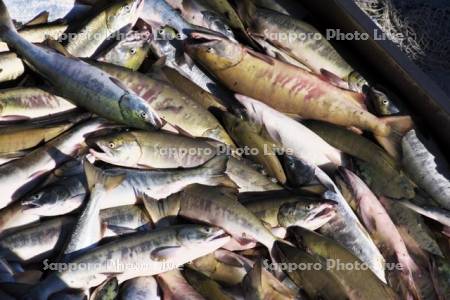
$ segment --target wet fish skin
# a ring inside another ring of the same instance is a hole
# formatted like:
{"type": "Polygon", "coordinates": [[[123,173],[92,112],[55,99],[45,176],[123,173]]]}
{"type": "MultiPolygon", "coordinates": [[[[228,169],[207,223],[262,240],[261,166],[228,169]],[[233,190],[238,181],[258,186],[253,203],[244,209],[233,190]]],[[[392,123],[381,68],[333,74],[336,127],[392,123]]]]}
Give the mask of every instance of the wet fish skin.
{"type": "Polygon", "coordinates": [[[232,186],[236,186],[228,178],[225,174],[226,166],[228,158],[225,156],[217,156],[200,167],[191,169],[171,170],[140,170],[120,168],[115,168],[103,170],[85,161],[88,186],[92,187],[96,182],[103,182],[118,177],[124,179],[119,185],[109,191],[108,201],[103,208],[134,204],[137,202],[137,198],[145,195],[154,199],[163,199],[174,193],[178,192],[188,185],[197,183],[215,186],[219,185],[232,186]]]}
{"type": "Polygon", "coordinates": [[[190,79],[194,83],[202,89],[220,99],[224,105],[228,107],[235,113],[239,113],[241,108],[231,92],[220,84],[196,65],[188,55],[184,52],[182,44],[176,39],[177,33],[171,28],[166,26],[158,28],[158,34],[157,38],[151,41],[151,49],[154,54],[163,60],[165,67],[174,69],[183,76],[190,79]]]}
{"type": "Polygon", "coordinates": [[[355,202],[356,209],[360,218],[369,232],[373,236],[376,243],[383,246],[384,253],[386,257],[394,255],[403,268],[400,274],[401,279],[412,295],[419,298],[421,292],[416,280],[423,276],[422,272],[419,267],[411,256],[400,233],[380,201],[370,190],[365,183],[352,172],[344,168],[340,168],[339,173],[348,186],[353,196],[349,201],[355,202]]]}
{"type": "Polygon", "coordinates": [[[37,185],[42,180],[44,176],[63,163],[69,160],[76,155],[83,147],[85,136],[104,127],[106,123],[100,120],[91,120],[80,124],[73,128],[69,131],[53,140],[41,147],[31,152],[24,157],[7,164],[0,166],[0,188],[3,194],[0,207],[5,207],[10,203],[18,199],[37,185]]]}
{"type": "Polygon", "coordinates": [[[401,200],[403,201],[399,201],[400,204],[420,214],[436,221],[439,222],[445,226],[450,226],[450,212],[447,210],[432,206],[422,206],[416,205],[416,204],[409,201],[401,200]]]}
{"type": "Polygon", "coordinates": [[[232,30],[227,24],[227,20],[219,14],[214,11],[210,6],[209,1],[195,0],[187,0],[182,1],[178,0],[165,0],[169,4],[175,9],[181,12],[181,16],[192,24],[195,25],[207,28],[214,31],[218,32],[229,38],[234,40],[234,35],[232,30]]]}
{"type": "Polygon", "coordinates": [[[185,20],[177,10],[172,7],[164,0],[144,0],[144,7],[140,17],[148,23],[157,23],[163,25],[167,25],[175,29],[179,33],[183,39],[187,37],[186,33],[194,27],[185,20]]]}
{"type": "Polygon", "coordinates": [[[107,237],[120,235],[124,234],[128,234],[133,232],[149,230],[152,226],[152,221],[146,212],[144,207],[136,205],[125,205],[116,207],[108,208],[100,210],[100,218],[102,225],[106,227],[106,229],[102,229],[102,238],[107,237]]]}
{"type": "Polygon", "coordinates": [[[163,67],[162,71],[169,81],[173,85],[183,93],[191,95],[192,99],[203,106],[205,109],[209,109],[211,107],[216,107],[219,109],[226,110],[226,108],[221,102],[218,98],[206,91],[186,77],[184,76],[174,69],[167,67],[163,67]]]}
{"type": "Polygon", "coordinates": [[[269,272],[263,268],[261,261],[256,261],[253,267],[247,274],[243,280],[241,284],[243,286],[244,292],[246,299],[272,299],[276,300],[289,299],[293,300],[296,299],[296,294],[282,283],[273,275],[269,272]]]}
{"type": "Polygon", "coordinates": [[[20,202],[24,214],[42,217],[58,216],[70,213],[81,207],[87,195],[87,188],[84,176],[77,175],[70,177],[64,178],[45,187],[37,192],[23,198],[20,202]]]}
{"type": "Polygon", "coordinates": [[[70,110],[75,108],[75,106],[66,100],[43,90],[38,88],[26,87],[18,87],[14,88],[0,90],[0,121],[4,121],[26,119],[30,119],[48,116],[70,110]]]}
{"type": "Polygon", "coordinates": [[[338,166],[342,164],[342,160],[340,151],[330,145],[317,134],[300,123],[292,119],[261,102],[245,96],[237,95],[236,97],[245,108],[250,119],[257,124],[265,127],[271,138],[283,146],[288,153],[311,164],[321,167],[327,167],[338,166]],[[302,142],[307,140],[308,143],[302,142]]]}
{"type": "Polygon", "coordinates": [[[148,276],[144,277],[138,277],[128,280],[120,286],[120,291],[118,299],[123,300],[131,299],[142,300],[160,300],[161,298],[158,292],[158,284],[153,276],[148,276]]]}
{"type": "Polygon", "coordinates": [[[302,19],[307,13],[304,8],[300,6],[297,2],[288,0],[253,0],[254,3],[259,7],[265,8],[268,9],[287,15],[296,14],[293,16],[298,19],[302,19]],[[292,7],[294,4],[296,9],[297,10],[293,11],[287,8],[292,7]]]}
{"type": "Polygon", "coordinates": [[[278,151],[282,148],[278,145],[277,141],[273,141],[270,137],[263,136],[263,127],[258,124],[243,120],[227,112],[220,111],[220,117],[225,127],[230,135],[237,144],[243,149],[247,148],[250,149],[248,156],[253,160],[262,165],[267,172],[273,177],[277,179],[280,183],[284,184],[287,180],[286,175],[277,154],[282,151],[278,151]]]}
{"type": "Polygon", "coordinates": [[[290,55],[305,65],[316,74],[321,75],[323,70],[330,72],[345,82],[348,88],[353,88],[355,84],[349,80],[356,77],[350,77],[354,70],[339,54],[319,31],[308,23],[274,11],[256,7],[248,0],[240,2],[238,12],[248,26],[248,30],[267,39],[272,44],[284,50],[290,55]],[[302,34],[307,38],[296,37],[298,38],[281,38],[279,33],[287,33],[294,32],[298,34],[302,34]]]}
{"type": "Polygon", "coordinates": [[[402,140],[403,158],[402,162],[410,177],[422,188],[442,207],[450,211],[450,171],[447,164],[442,159],[443,155],[425,143],[423,138],[414,130],[409,131],[402,140]]]}
{"type": "Polygon", "coordinates": [[[183,276],[179,270],[174,270],[159,274],[156,277],[159,284],[163,292],[163,296],[171,299],[204,300],[205,300],[186,280],[183,276]]]}
{"type": "Polygon", "coordinates": [[[16,229],[22,226],[37,222],[40,218],[39,216],[31,215],[24,214],[23,208],[20,202],[16,202],[11,204],[4,208],[0,209],[0,237],[8,232],[16,229]]]}
{"type": "Polygon", "coordinates": [[[112,164],[133,168],[146,169],[161,168],[159,169],[180,168],[191,168],[200,166],[215,156],[218,151],[214,145],[206,140],[200,140],[167,133],[160,132],[126,131],[128,132],[116,133],[95,139],[94,144],[100,148],[102,152],[96,151],[93,149],[89,150],[96,158],[112,164]]]}
{"type": "Polygon", "coordinates": [[[210,138],[231,146],[235,145],[221,125],[213,115],[187,96],[187,95],[179,92],[174,88],[169,85],[145,75],[116,66],[99,62],[89,61],[89,63],[120,79],[124,84],[135,92],[151,105],[151,106],[161,117],[165,121],[173,126],[178,130],[189,136],[210,138]]]}
{"type": "Polygon", "coordinates": [[[279,192],[275,191],[266,192],[252,193],[241,195],[239,201],[248,209],[258,217],[266,224],[273,228],[280,227],[300,226],[312,230],[316,230],[335,216],[335,203],[331,201],[327,201],[317,197],[297,195],[283,191],[279,192]]]}
{"type": "Polygon", "coordinates": [[[90,196],[85,206],[79,215],[73,230],[63,251],[64,261],[68,261],[82,253],[94,247],[102,238],[100,214],[101,203],[107,201],[107,187],[102,183],[97,183],[90,191],[90,196]]]}
{"type": "Polygon", "coordinates": [[[190,262],[189,267],[190,267],[225,285],[232,286],[239,284],[247,273],[251,265],[251,261],[249,259],[230,251],[222,249],[219,249],[214,252],[190,262]]]}
{"type": "Polygon", "coordinates": [[[229,300],[233,299],[218,283],[204,274],[188,267],[183,269],[182,273],[185,278],[190,285],[202,295],[205,299],[210,300],[220,299],[221,300],[229,300]]]}
{"type": "Polygon", "coordinates": [[[2,255],[0,256],[12,261],[17,261],[25,263],[34,262],[38,262],[47,257],[59,249],[70,231],[75,220],[71,217],[62,217],[54,218],[17,231],[12,232],[2,237],[0,245],[2,255]]]}
{"type": "Polygon", "coordinates": [[[26,125],[22,126],[18,125],[14,126],[0,127],[0,154],[17,153],[25,150],[29,150],[49,141],[69,130],[74,124],[68,122],[46,126],[26,125]]]}
{"type": "Polygon", "coordinates": [[[334,181],[324,172],[320,168],[316,168],[316,176],[320,183],[326,186],[328,190],[322,194],[324,198],[336,202],[336,213],[335,217],[321,227],[319,232],[329,238],[335,240],[359,259],[367,264],[372,271],[381,281],[386,282],[384,264],[385,266],[385,260],[364,226],[360,222],[334,181]]]}
{"type": "Polygon", "coordinates": [[[309,297],[313,299],[348,299],[348,296],[342,284],[333,276],[331,272],[326,269],[325,265],[326,263],[324,258],[317,255],[312,255],[307,252],[279,241],[275,243],[276,254],[280,257],[280,261],[287,264],[292,263],[299,265],[303,263],[319,265],[322,267],[321,268],[305,271],[301,269],[291,270],[286,270],[286,273],[289,277],[297,286],[302,288],[309,297]]]}
{"type": "Polygon", "coordinates": [[[104,42],[123,28],[127,26],[132,27],[137,20],[143,6],[143,0],[122,0],[111,4],[81,27],[80,31],[69,39],[65,48],[71,55],[78,57],[91,57],[104,42]]]}
{"type": "Polygon", "coordinates": [[[153,37],[151,30],[146,26],[141,28],[138,28],[127,33],[124,40],[122,40],[115,46],[105,54],[99,57],[97,60],[107,63],[109,63],[128,68],[134,71],[138,70],[147,56],[150,49],[150,41],[153,37]]]}
{"type": "Polygon", "coordinates": [[[377,89],[373,87],[370,87],[368,93],[368,97],[372,104],[377,115],[382,116],[389,116],[394,115],[400,113],[400,109],[398,108],[397,108],[396,104],[392,98],[392,97],[393,96],[389,97],[381,90],[377,89]]]}
{"type": "MultiPolygon", "coordinates": [[[[349,299],[375,299],[378,297],[385,299],[397,299],[396,295],[389,286],[384,283],[371,271],[367,269],[354,270],[350,271],[337,268],[330,267],[326,268],[345,290],[349,299]]],[[[288,234],[296,245],[300,246],[308,251],[308,252],[326,259],[336,260],[338,259],[342,262],[353,264],[362,263],[359,259],[343,247],[338,243],[315,232],[299,227],[293,227],[288,230],[288,234]]]]}
{"type": "Polygon", "coordinates": [[[39,299],[45,299],[50,295],[66,288],[86,288],[95,286],[104,281],[107,277],[106,273],[115,273],[119,282],[137,277],[154,275],[175,269],[189,261],[213,251],[220,247],[230,239],[222,230],[211,227],[195,225],[180,225],[158,229],[148,232],[134,234],[100,246],[72,261],[73,264],[95,264],[95,268],[87,270],[76,269],[68,270],[52,274],[32,289],[28,295],[28,299],[37,298],[30,295],[37,294],[39,299]],[[123,264],[141,264],[139,270],[123,268],[116,263],[112,265],[112,261],[119,262],[123,264]]]}
{"type": "Polygon", "coordinates": [[[115,300],[118,295],[119,291],[119,284],[116,278],[114,277],[109,279],[96,288],[95,289],[91,294],[89,299],[96,300],[115,300]]]}
{"type": "Polygon", "coordinates": [[[144,200],[147,210],[154,221],[158,221],[163,217],[179,215],[185,217],[196,220],[201,220],[210,224],[220,227],[237,239],[244,241],[250,239],[256,240],[271,250],[276,239],[273,234],[269,231],[257,217],[244,206],[237,201],[236,189],[221,187],[215,187],[213,188],[196,184],[188,187],[180,192],[169,197],[161,202],[156,202],[149,199],[144,200]],[[167,215],[158,216],[158,218],[154,218],[153,214],[159,206],[170,209],[167,215]]]}
{"type": "Polygon", "coordinates": [[[248,159],[231,157],[229,160],[226,172],[230,179],[237,184],[239,188],[239,192],[253,192],[274,190],[278,190],[282,189],[282,186],[278,184],[271,179],[257,170],[254,166],[248,159]]]}
{"type": "MultiPolygon", "coordinates": [[[[421,215],[411,210],[405,210],[403,205],[397,201],[389,199],[385,197],[380,197],[380,200],[391,218],[400,229],[403,228],[419,245],[423,249],[434,255],[443,256],[442,252],[421,215]]],[[[409,247],[406,239],[405,244],[409,247]]],[[[403,231],[399,230],[401,235],[403,231]]]]}
{"type": "Polygon", "coordinates": [[[14,80],[18,78],[25,73],[25,67],[24,63],[15,53],[11,52],[0,52],[0,64],[1,68],[0,73],[0,82],[4,82],[14,80]]]}
{"type": "MultiPolygon", "coordinates": [[[[44,24],[40,24],[21,27],[18,31],[20,35],[32,43],[43,43],[47,39],[51,39],[58,40],[65,31],[67,29],[68,25],[63,22],[54,22],[56,23],[44,24]]],[[[0,52],[9,51],[7,44],[0,42],[0,52]]]]}
{"type": "Polygon", "coordinates": [[[243,46],[216,35],[197,32],[192,32],[191,37],[185,44],[186,51],[196,61],[202,65],[227,87],[237,93],[257,99],[282,112],[301,116],[306,119],[312,119],[325,121],[335,124],[349,127],[353,126],[373,132],[377,139],[392,155],[399,156],[399,150],[400,140],[404,132],[412,127],[412,120],[408,117],[401,117],[386,119],[381,119],[370,113],[363,106],[355,104],[363,101],[364,95],[339,88],[323,80],[318,76],[296,67],[255,52],[243,46]]]}
{"type": "Polygon", "coordinates": [[[372,188],[378,193],[396,199],[405,198],[410,199],[415,196],[415,185],[403,170],[400,164],[380,147],[366,138],[342,127],[337,126],[318,121],[306,120],[304,124],[330,144],[344,152],[364,161],[364,165],[369,165],[366,167],[360,164],[366,177],[370,178],[372,188]]]}
{"type": "Polygon", "coordinates": [[[111,77],[104,72],[86,63],[73,58],[66,57],[51,50],[40,47],[28,42],[19,35],[12,24],[5,6],[1,3],[2,17],[2,30],[0,34],[1,39],[6,42],[37,71],[52,83],[58,93],[69,100],[99,115],[118,122],[144,129],[150,129],[159,128],[163,125],[158,116],[145,101],[129,90],[123,88],[117,79],[111,77]]]}

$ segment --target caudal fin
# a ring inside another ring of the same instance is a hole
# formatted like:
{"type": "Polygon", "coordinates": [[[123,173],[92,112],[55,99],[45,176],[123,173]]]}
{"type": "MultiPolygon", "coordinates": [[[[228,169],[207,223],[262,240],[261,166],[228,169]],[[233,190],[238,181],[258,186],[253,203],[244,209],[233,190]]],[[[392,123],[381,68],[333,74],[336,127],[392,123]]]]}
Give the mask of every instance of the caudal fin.
{"type": "Polygon", "coordinates": [[[374,135],[377,140],[389,154],[398,160],[402,159],[401,158],[401,143],[402,139],[406,133],[414,127],[414,124],[410,116],[401,116],[397,117],[387,117],[382,119],[385,124],[390,127],[390,132],[388,136],[384,136],[374,135]]]}
{"type": "Polygon", "coordinates": [[[126,175],[122,174],[108,175],[104,174],[103,170],[95,166],[85,157],[83,164],[89,190],[92,190],[96,184],[102,184],[106,191],[110,191],[116,187],[125,179],[126,175]]]}
{"type": "Polygon", "coordinates": [[[208,176],[205,183],[206,184],[214,186],[219,185],[227,187],[236,188],[238,187],[226,174],[228,159],[229,161],[229,157],[225,155],[218,155],[204,164],[201,168],[202,172],[208,176]]]}
{"type": "Polygon", "coordinates": [[[2,38],[2,40],[6,32],[11,31],[16,32],[16,30],[8,11],[6,6],[2,0],[0,0],[0,38],[2,38]]]}

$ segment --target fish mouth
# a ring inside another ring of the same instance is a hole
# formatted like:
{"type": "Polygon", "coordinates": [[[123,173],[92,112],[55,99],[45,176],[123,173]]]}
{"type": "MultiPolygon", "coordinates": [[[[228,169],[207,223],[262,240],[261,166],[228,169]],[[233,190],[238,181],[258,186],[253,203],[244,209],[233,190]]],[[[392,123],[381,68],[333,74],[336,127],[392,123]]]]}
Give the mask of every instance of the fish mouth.
{"type": "Polygon", "coordinates": [[[312,219],[321,218],[327,219],[333,217],[335,213],[335,208],[333,207],[326,207],[322,209],[312,217],[314,218],[312,219]]]}
{"type": "Polygon", "coordinates": [[[32,201],[34,200],[25,200],[21,202],[22,212],[25,214],[32,214],[36,213],[34,211],[42,208],[42,205],[39,204],[35,202],[32,201]]]}
{"type": "Polygon", "coordinates": [[[96,145],[97,146],[96,149],[92,148],[89,149],[89,153],[97,160],[100,160],[109,163],[115,162],[114,157],[109,154],[109,153],[104,151],[100,146],[96,145]]]}
{"type": "Polygon", "coordinates": [[[208,241],[214,241],[226,238],[228,238],[231,236],[229,235],[223,230],[218,230],[213,236],[208,239],[208,241]]]}
{"type": "Polygon", "coordinates": [[[215,32],[203,31],[195,30],[197,31],[193,31],[189,32],[188,38],[184,41],[184,44],[185,48],[194,47],[204,47],[208,46],[213,47],[213,46],[227,38],[227,37],[215,32]]]}
{"type": "Polygon", "coordinates": [[[31,200],[25,200],[21,202],[21,206],[27,209],[30,209],[42,207],[37,203],[36,203],[31,200]]]}
{"type": "Polygon", "coordinates": [[[150,117],[151,119],[149,123],[150,130],[158,130],[162,128],[165,124],[165,121],[158,115],[156,111],[152,110],[150,112],[150,117]]]}
{"type": "Polygon", "coordinates": [[[312,224],[310,225],[318,228],[320,227],[334,217],[336,213],[336,203],[332,201],[327,201],[327,202],[316,208],[312,211],[306,222],[312,224]]]}

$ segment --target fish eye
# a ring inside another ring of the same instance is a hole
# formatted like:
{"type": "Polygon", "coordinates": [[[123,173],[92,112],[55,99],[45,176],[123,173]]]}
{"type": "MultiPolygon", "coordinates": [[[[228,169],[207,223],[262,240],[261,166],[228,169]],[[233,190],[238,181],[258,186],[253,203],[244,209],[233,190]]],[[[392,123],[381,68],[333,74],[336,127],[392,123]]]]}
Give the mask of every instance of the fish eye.
{"type": "Polygon", "coordinates": [[[132,48],[131,47],[130,52],[132,55],[136,54],[137,50],[136,48],[132,48]]]}
{"type": "Polygon", "coordinates": [[[225,29],[226,31],[231,33],[232,31],[232,29],[228,26],[226,26],[225,29]]]}
{"type": "Polygon", "coordinates": [[[313,209],[313,205],[312,204],[308,204],[306,207],[308,211],[309,210],[313,209]]]}
{"type": "Polygon", "coordinates": [[[109,142],[108,146],[110,147],[108,148],[114,149],[116,146],[117,145],[113,142],[109,142]]]}
{"type": "Polygon", "coordinates": [[[214,53],[214,48],[210,47],[207,49],[208,54],[209,53],[214,53]]]}
{"type": "Polygon", "coordinates": [[[131,5],[126,5],[124,8],[124,9],[126,12],[130,12],[131,10],[131,5]]]}
{"type": "Polygon", "coordinates": [[[146,119],[148,116],[148,114],[146,112],[142,111],[141,111],[139,115],[142,119],[146,119]]]}
{"type": "Polygon", "coordinates": [[[388,100],[384,99],[383,102],[384,105],[388,105],[389,104],[388,100]]]}
{"type": "Polygon", "coordinates": [[[32,200],[39,200],[41,198],[41,194],[39,193],[35,194],[34,193],[31,197],[32,200]]]}
{"type": "Polygon", "coordinates": [[[212,233],[212,228],[210,227],[206,227],[205,229],[206,233],[212,233]]]}

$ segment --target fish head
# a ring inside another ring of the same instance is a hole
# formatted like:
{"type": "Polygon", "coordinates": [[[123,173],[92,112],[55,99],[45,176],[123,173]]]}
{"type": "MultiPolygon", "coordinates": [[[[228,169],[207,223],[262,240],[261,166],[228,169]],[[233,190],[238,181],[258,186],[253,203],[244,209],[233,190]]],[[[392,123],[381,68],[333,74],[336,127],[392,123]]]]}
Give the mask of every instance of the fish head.
{"type": "Polygon", "coordinates": [[[163,122],[158,115],[154,109],[146,102],[141,98],[135,94],[127,92],[121,98],[119,102],[120,110],[125,123],[131,126],[142,129],[159,129],[163,126],[163,122]]]}
{"type": "Polygon", "coordinates": [[[119,42],[116,47],[111,50],[103,57],[98,60],[108,62],[110,63],[124,66],[131,69],[135,70],[140,67],[140,66],[145,59],[150,48],[150,40],[152,37],[152,32],[148,29],[144,29],[137,31],[131,31],[126,35],[125,39],[119,42]]]}
{"type": "Polygon", "coordinates": [[[230,27],[222,17],[216,13],[211,11],[203,11],[202,14],[204,20],[208,27],[212,30],[220,33],[232,40],[234,40],[234,35],[232,30],[230,27]]]}
{"type": "Polygon", "coordinates": [[[218,71],[227,69],[236,65],[243,59],[244,49],[241,45],[231,40],[224,36],[217,34],[202,32],[191,32],[189,37],[185,42],[185,48],[188,54],[194,59],[212,71],[218,71]]]}
{"type": "Polygon", "coordinates": [[[143,0],[123,0],[114,4],[107,8],[105,12],[106,16],[106,25],[111,33],[113,33],[121,29],[129,24],[134,24],[138,17],[141,9],[142,9],[144,2],[143,0]]]}
{"type": "Polygon", "coordinates": [[[387,116],[394,115],[400,113],[400,111],[393,102],[386,94],[379,90],[373,87],[369,87],[367,95],[368,94],[369,99],[373,106],[373,107],[378,115],[383,116],[387,116]]]}
{"type": "Polygon", "coordinates": [[[219,228],[210,226],[184,226],[178,230],[177,234],[177,238],[180,243],[184,246],[188,248],[197,246],[206,243],[210,243],[214,244],[222,242],[225,243],[230,239],[229,235],[225,233],[225,231],[219,228]]]}
{"type": "Polygon", "coordinates": [[[23,212],[24,214],[44,216],[55,216],[68,213],[79,207],[82,203],[85,195],[72,196],[68,189],[62,185],[54,185],[46,188],[23,199],[21,203],[23,212]]]}
{"type": "Polygon", "coordinates": [[[128,132],[122,133],[114,133],[109,135],[96,138],[93,142],[102,152],[98,151],[94,149],[90,149],[90,152],[95,158],[111,164],[129,166],[135,166],[138,162],[142,155],[142,150],[141,146],[136,138],[133,134],[128,132]]]}
{"type": "Polygon", "coordinates": [[[310,164],[306,161],[298,158],[296,156],[290,155],[285,154],[283,160],[283,164],[285,172],[288,178],[289,183],[294,187],[299,187],[306,184],[310,183],[315,177],[315,167],[310,164]]]}
{"type": "Polygon", "coordinates": [[[284,227],[299,226],[312,230],[316,230],[329,221],[335,216],[336,210],[335,211],[336,203],[333,201],[328,201],[322,200],[318,201],[308,200],[303,200],[291,203],[287,203],[281,206],[278,215],[279,224],[284,227]]]}

